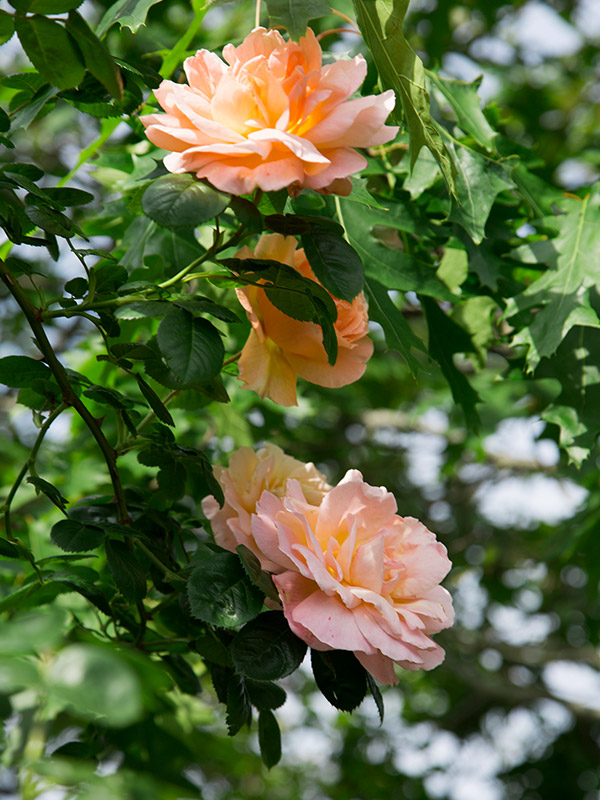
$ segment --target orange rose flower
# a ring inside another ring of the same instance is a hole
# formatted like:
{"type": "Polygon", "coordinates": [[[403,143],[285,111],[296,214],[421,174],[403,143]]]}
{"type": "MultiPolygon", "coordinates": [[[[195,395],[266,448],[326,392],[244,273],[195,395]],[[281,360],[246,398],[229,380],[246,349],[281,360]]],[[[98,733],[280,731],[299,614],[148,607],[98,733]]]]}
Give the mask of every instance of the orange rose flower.
{"type": "Polygon", "coordinates": [[[238,195],[252,192],[257,186],[268,192],[285,188],[295,195],[304,187],[325,193],[350,194],[351,187],[350,175],[363,169],[368,162],[352,148],[378,145],[392,140],[399,129],[383,124],[396,104],[392,89],[379,95],[348,99],[361,85],[366,75],[366,62],[362,56],[322,66],[322,51],[311,28],[299,42],[285,41],[278,31],[256,28],[238,47],[228,44],[223,50],[224,61],[209,51],[202,49],[183,63],[189,86],[164,80],[154,93],[166,114],[151,114],[141,118],[151,142],[171,152],[164,160],[166,168],[173,173],[195,172],[198,178],[206,178],[218,189],[238,195]]]}
{"type": "MultiPolygon", "coordinates": [[[[330,365],[323,345],[321,328],[315,323],[292,319],[274,306],[260,287],[248,287],[236,290],[239,299],[246,311],[252,330],[239,360],[239,376],[247,388],[284,406],[297,405],[296,386],[297,375],[317,385],[336,389],[360,379],[373,352],[373,344],[368,335],[367,302],[362,292],[351,303],[332,296],[336,306],[338,317],[334,324],[338,346],[338,356],[335,365],[330,365]]],[[[305,277],[318,283],[302,249],[297,250],[297,239],[276,234],[262,235],[253,252],[246,246],[236,254],[238,258],[256,258],[274,260],[292,267],[305,277]]]]}

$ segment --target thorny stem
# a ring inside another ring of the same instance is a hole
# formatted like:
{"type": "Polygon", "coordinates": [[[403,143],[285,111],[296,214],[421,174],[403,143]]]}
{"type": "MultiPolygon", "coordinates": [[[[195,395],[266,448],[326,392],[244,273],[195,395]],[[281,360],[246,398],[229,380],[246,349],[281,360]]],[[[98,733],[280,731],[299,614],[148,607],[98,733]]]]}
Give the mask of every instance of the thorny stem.
{"type": "Polygon", "coordinates": [[[73,390],[65,369],[58,359],[48,339],[41,322],[41,310],[33,306],[29,298],[7,267],[4,261],[0,260],[0,276],[25,315],[34,334],[36,342],[55,378],[61,390],[64,403],[74,408],[81,417],[95,439],[104,457],[109,473],[119,514],[119,521],[123,524],[128,524],[130,520],[123,490],[116,465],[116,453],[104,435],[98,422],[73,390]]]}
{"type": "Polygon", "coordinates": [[[28,471],[33,470],[38,451],[48,430],[54,421],[67,407],[66,403],[61,403],[46,419],[42,425],[31,451],[28,459],[21,469],[11,488],[6,500],[1,509],[4,513],[5,531],[7,538],[15,541],[16,537],[12,533],[10,517],[10,508],[13,500],[20,486],[28,471]]]}

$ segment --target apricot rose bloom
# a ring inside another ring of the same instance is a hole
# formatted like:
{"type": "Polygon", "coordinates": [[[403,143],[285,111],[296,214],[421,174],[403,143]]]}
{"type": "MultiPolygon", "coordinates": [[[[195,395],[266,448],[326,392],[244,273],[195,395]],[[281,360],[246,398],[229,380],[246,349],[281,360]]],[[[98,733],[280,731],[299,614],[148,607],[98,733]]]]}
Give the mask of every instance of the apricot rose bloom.
{"type": "MultiPolygon", "coordinates": [[[[334,365],[330,364],[323,344],[321,328],[315,323],[292,319],[274,306],[260,287],[250,286],[237,290],[238,298],[245,309],[252,328],[239,360],[239,376],[247,388],[284,406],[297,405],[296,383],[297,375],[312,383],[331,388],[337,388],[359,380],[373,351],[373,344],[368,335],[367,303],[362,292],[351,303],[333,297],[337,310],[337,319],[334,324],[338,346],[338,356],[334,365]]],[[[261,237],[253,252],[245,246],[237,254],[238,259],[253,257],[277,261],[294,268],[304,277],[318,282],[305,256],[303,249],[297,250],[297,239],[279,234],[269,234],[261,237]]]]}
{"type": "Polygon", "coordinates": [[[252,192],[257,187],[270,192],[287,187],[292,195],[305,188],[324,193],[350,194],[351,187],[350,175],[363,169],[367,162],[354,148],[372,147],[392,140],[399,129],[384,124],[396,101],[391,89],[379,95],[348,99],[362,84],[368,68],[362,55],[347,61],[342,60],[323,66],[321,48],[312,30],[308,29],[299,43],[284,40],[279,31],[255,28],[237,48],[228,43],[223,50],[224,63],[217,55],[202,49],[183,63],[189,86],[164,80],[154,93],[165,112],[141,117],[150,142],[172,152],[164,158],[165,167],[172,173],[195,172],[198,178],[206,178],[217,189],[238,195],[252,192]]]}
{"type": "Polygon", "coordinates": [[[211,496],[202,500],[202,508],[211,525],[215,540],[222,548],[235,552],[236,547],[241,544],[247,546],[259,559],[265,569],[276,569],[278,565],[268,562],[255,544],[251,528],[251,516],[256,510],[257,502],[265,489],[277,497],[284,495],[287,479],[292,478],[298,481],[308,502],[319,504],[330,487],[324,475],[311,463],[304,463],[286,454],[276,445],[267,442],[264,447],[256,452],[251,447],[241,447],[232,454],[228,468],[217,465],[213,467],[214,473],[223,490],[225,503],[221,509],[215,498],[211,496]]]}
{"type": "Polygon", "coordinates": [[[384,488],[367,485],[358,470],[350,470],[338,485],[332,488],[317,505],[309,502],[299,481],[289,478],[283,497],[268,491],[262,493],[252,517],[252,532],[264,568],[272,572],[288,623],[296,635],[316,650],[338,649],[352,651],[363,666],[381,683],[390,684],[397,682],[393,663],[408,669],[432,669],[442,662],[445,651],[428,637],[451,625],[454,617],[450,594],[439,584],[451,567],[445,548],[417,519],[398,516],[395,498],[384,488]]]}

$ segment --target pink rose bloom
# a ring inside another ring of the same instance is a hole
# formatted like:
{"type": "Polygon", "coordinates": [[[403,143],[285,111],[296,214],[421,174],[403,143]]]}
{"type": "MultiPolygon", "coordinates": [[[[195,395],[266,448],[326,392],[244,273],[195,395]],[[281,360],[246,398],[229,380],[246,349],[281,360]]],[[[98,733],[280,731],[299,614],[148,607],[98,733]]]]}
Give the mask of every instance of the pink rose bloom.
{"type": "Polygon", "coordinates": [[[204,513],[210,521],[215,540],[222,548],[235,552],[236,547],[241,544],[247,546],[259,559],[266,570],[276,569],[277,565],[266,561],[255,543],[251,528],[251,514],[255,512],[257,503],[263,491],[267,490],[275,497],[284,495],[287,480],[292,477],[299,483],[308,502],[319,504],[330,487],[324,475],[311,463],[304,463],[286,454],[276,445],[266,442],[265,447],[255,452],[251,447],[242,447],[232,454],[228,468],[213,466],[215,476],[223,489],[225,500],[222,509],[212,495],[201,502],[204,513]]]}
{"type": "Polygon", "coordinates": [[[268,192],[285,188],[295,195],[304,187],[325,193],[349,194],[351,190],[349,176],[363,169],[367,162],[353,147],[369,147],[393,140],[398,129],[384,124],[395,104],[394,92],[390,90],[376,96],[348,99],[361,85],[366,75],[366,62],[361,56],[323,66],[321,48],[310,28],[299,42],[285,41],[278,31],[256,28],[238,47],[228,44],[223,50],[224,63],[217,55],[202,49],[183,63],[189,86],[165,80],[154,92],[166,114],[151,114],[141,118],[151,142],[171,152],[164,160],[166,168],[173,173],[195,172],[198,178],[206,178],[218,189],[238,195],[252,192],[257,186],[268,192]]]}
{"type": "MultiPolygon", "coordinates": [[[[368,335],[367,303],[362,291],[351,303],[334,297],[338,315],[334,325],[338,346],[338,355],[335,365],[330,364],[323,344],[321,328],[315,323],[296,320],[287,316],[270,302],[264,290],[258,287],[236,289],[239,300],[245,309],[252,328],[239,361],[239,376],[247,388],[283,406],[297,405],[296,386],[297,375],[314,384],[331,388],[337,388],[352,383],[361,377],[373,352],[373,344],[368,335]]],[[[297,241],[293,236],[285,237],[280,234],[269,234],[261,237],[253,253],[247,246],[237,253],[238,258],[257,258],[274,260],[292,267],[305,277],[319,283],[306,258],[303,249],[297,250],[297,241]]]]}
{"type": "Polygon", "coordinates": [[[398,516],[395,498],[384,488],[373,487],[364,482],[360,471],[350,470],[341,482],[326,494],[319,505],[308,503],[298,480],[288,480],[286,494],[281,498],[268,491],[262,493],[252,519],[252,531],[264,566],[274,572],[273,580],[278,590],[289,625],[296,635],[316,650],[339,649],[353,651],[360,663],[382,684],[395,684],[394,662],[407,669],[431,669],[443,662],[444,652],[429,636],[451,625],[454,617],[450,594],[439,584],[451,567],[445,548],[417,519],[398,516]]]}

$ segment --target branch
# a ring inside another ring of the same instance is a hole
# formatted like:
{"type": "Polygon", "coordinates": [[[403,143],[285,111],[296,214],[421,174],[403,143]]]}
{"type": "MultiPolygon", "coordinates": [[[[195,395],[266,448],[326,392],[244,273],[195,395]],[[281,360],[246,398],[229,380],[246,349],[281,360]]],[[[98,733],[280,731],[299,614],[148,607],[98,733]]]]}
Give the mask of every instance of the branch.
{"type": "Polygon", "coordinates": [[[79,414],[94,437],[104,457],[109,473],[119,513],[119,519],[122,524],[128,524],[130,520],[122,487],[116,464],[116,452],[111,446],[104,435],[98,422],[80,399],[74,392],[65,369],[58,359],[47,337],[44,329],[40,321],[41,310],[34,307],[26,293],[16,280],[7,267],[4,261],[0,260],[0,276],[25,315],[34,334],[36,342],[55,378],[61,390],[65,405],[72,406],[79,414]]]}

